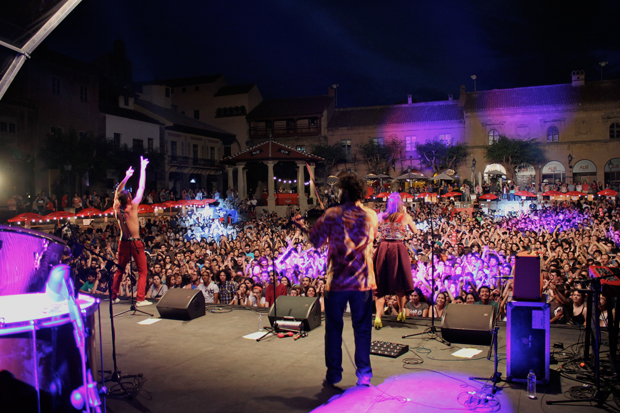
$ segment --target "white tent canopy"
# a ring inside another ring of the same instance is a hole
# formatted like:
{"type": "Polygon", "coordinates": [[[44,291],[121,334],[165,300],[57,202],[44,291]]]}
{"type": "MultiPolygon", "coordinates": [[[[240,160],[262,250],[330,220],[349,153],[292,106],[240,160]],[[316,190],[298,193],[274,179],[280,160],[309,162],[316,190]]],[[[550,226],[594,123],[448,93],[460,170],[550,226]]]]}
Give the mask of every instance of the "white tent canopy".
{"type": "Polygon", "coordinates": [[[82,0],[52,0],[44,2],[30,2],[22,0],[3,0],[0,9],[0,99],[1,99],[25,61],[36,48],[62,21],[82,0]]]}

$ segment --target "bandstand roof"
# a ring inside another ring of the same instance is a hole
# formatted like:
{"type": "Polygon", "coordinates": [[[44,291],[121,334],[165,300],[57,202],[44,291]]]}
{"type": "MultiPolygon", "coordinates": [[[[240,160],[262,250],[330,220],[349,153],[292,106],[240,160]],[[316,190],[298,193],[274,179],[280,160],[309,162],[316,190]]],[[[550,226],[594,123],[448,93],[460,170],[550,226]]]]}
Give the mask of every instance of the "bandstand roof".
{"type": "Polygon", "coordinates": [[[297,150],[285,145],[269,140],[221,160],[220,163],[227,164],[234,164],[240,162],[258,161],[259,162],[270,160],[279,161],[295,161],[318,162],[323,161],[323,158],[297,150]]]}

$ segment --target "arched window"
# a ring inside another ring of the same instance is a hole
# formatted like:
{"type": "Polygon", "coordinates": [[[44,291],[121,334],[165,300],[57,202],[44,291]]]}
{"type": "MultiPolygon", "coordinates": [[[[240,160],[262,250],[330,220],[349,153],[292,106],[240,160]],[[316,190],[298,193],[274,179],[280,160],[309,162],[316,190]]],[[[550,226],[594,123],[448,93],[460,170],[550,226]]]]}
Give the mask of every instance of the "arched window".
{"type": "Polygon", "coordinates": [[[488,135],[489,145],[491,145],[498,140],[499,136],[499,134],[497,130],[493,129],[489,131],[488,135]]]}
{"type": "Polygon", "coordinates": [[[610,125],[609,134],[610,132],[610,139],[620,139],[620,123],[616,122],[610,125]]]}
{"type": "Polygon", "coordinates": [[[559,131],[557,127],[556,126],[552,126],[547,129],[547,142],[558,142],[559,140],[559,131]]]}

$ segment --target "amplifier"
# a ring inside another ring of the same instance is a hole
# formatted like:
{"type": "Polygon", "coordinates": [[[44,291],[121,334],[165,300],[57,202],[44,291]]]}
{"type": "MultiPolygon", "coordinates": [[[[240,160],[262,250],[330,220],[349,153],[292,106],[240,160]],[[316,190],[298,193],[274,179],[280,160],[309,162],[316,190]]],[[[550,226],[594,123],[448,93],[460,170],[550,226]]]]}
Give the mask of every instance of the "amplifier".
{"type": "Polygon", "coordinates": [[[371,349],[370,353],[373,355],[377,355],[387,357],[396,358],[401,356],[409,351],[409,346],[401,344],[375,340],[371,344],[371,349]]]}

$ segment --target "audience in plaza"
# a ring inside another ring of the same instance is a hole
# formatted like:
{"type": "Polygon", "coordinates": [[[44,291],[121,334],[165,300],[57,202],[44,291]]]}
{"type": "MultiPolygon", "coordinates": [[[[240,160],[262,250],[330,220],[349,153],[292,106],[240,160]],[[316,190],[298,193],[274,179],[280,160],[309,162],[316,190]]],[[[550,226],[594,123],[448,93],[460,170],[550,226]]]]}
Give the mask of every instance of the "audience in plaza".
{"type": "MultiPolygon", "coordinates": [[[[532,207],[502,214],[477,210],[472,215],[464,211],[456,211],[454,202],[442,199],[436,203],[409,203],[408,211],[416,225],[416,231],[407,231],[405,241],[411,261],[414,290],[408,297],[406,312],[407,317],[442,317],[448,305],[488,304],[495,307],[499,318],[506,316],[506,305],[512,298],[515,258],[518,253],[536,254],[541,258],[543,281],[542,292],[551,305],[551,323],[584,324],[587,313],[581,282],[589,277],[589,265],[618,266],[620,259],[617,255],[620,242],[620,209],[612,199],[595,196],[595,200],[537,201],[532,207]]],[[[253,202],[240,201],[234,189],[229,189],[222,200],[218,194],[199,189],[180,191],[181,199],[202,199],[218,196],[220,207],[190,207],[178,212],[142,219],[141,229],[149,264],[146,298],[157,301],[171,288],[201,289],[208,304],[269,307],[277,295],[317,297],[323,304],[326,250],[313,248],[285,217],[266,213],[253,202]],[[238,212],[238,222],[229,221],[231,209],[238,212]]],[[[108,222],[84,228],[58,228],[56,235],[74,239],[85,246],[81,254],[70,260],[78,278],[77,289],[106,297],[108,293],[109,277],[113,273],[119,234],[115,224],[108,222]]],[[[63,194],[61,202],[42,193],[34,198],[30,207],[35,212],[53,211],[68,206],[76,209],[94,207],[105,208],[111,200],[94,192],[85,196],[63,194]]],[[[128,266],[121,285],[121,297],[129,298],[136,295],[136,286],[131,280],[137,273],[135,265],[128,266]]],[[[515,186],[496,185],[492,188],[471,188],[471,193],[496,192],[500,198],[511,199],[515,186]]],[[[178,198],[169,190],[150,190],[145,198],[145,203],[157,203],[178,198]]],[[[29,208],[18,195],[10,198],[9,206],[16,214],[29,208]]],[[[596,182],[571,185],[576,190],[591,194],[602,188],[596,182]]],[[[387,296],[383,315],[397,315],[396,297],[387,296]]],[[[441,192],[470,190],[469,186],[447,184],[434,188],[441,192]]],[[[330,187],[320,191],[327,205],[337,202],[334,191],[330,187]]],[[[568,185],[542,183],[539,191],[568,189],[568,185]]],[[[602,310],[601,326],[607,313],[607,303],[603,299],[599,305],[602,310]]],[[[431,186],[418,186],[412,192],[432,191],[431,186]]],[[[374,206],[379,212],[383,205],[377,201],[374,206]]]]}

